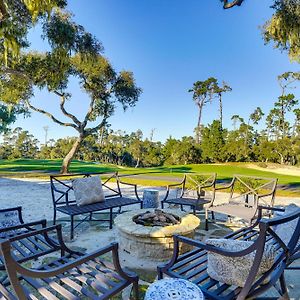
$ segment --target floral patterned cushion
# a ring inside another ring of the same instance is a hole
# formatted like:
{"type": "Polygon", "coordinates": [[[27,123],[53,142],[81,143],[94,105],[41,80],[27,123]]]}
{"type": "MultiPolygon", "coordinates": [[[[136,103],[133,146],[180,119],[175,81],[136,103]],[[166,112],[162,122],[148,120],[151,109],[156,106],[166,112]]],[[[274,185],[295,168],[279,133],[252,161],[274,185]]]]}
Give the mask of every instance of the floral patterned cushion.
{"type": "MultiPolygon", "coordinates": [[[[20,223],[18,212],[17,210],[10,210],[12,211],[0,212],[0,229],[9,227],[19,225],[20,223]]],[[[5,238],[5,236],[12,233],[11,231],[7,232],[0,233],[0,238],[5,238]]]]}
{"type": "MultiPolygon", "coordinates": [[[[218,254],[212,252],[208,252],[208,264],[207,271],[209,276],[214,279],[221,282],[225,283],[229,285],[233,285],[243,287],[247,278],[249,274],[254,261],[255,253],[256,252],[252,252],[244,256],[240,257],[229,257],[218,254]]],[[[231,251],[240,251],[245,249],[251,246],[254,243],[250,241],[242,241],[226,239],[208,239],[206,242],[207,244],[216,246],[216,247],[231,251]]],[[[258,272],[257,277],[264,273],[271,268],[272,264],[273,265],[276,253],[276,249],[271,245],[266,244],[265,248],[261,263],[258,272]]]]}
{"type": "Polygon", "coordinates": [[[76,201],[77,205],[80,206],[104,201],[105,197],[103,191],[101,182],[101,178],[98,176],[91,176],[93,177],[79,178],[73,180],[72,184],[76,201]]]}
{"type": "MultiPolygon", "coordinates": [[[[281,238],[283,242],[287,245],[292,237],[292,236],[295,231],[297,225],[298,219],[297,217],[296,219],[292,220],[292,221],[281,224],[276,227],[275,231],[277,235],[281,238]]],[[[295,204],[289,204],[285,209],[285,213],[284,211],[283,216],[294,212],[298,210],[300,210],[300,207],[295,204]]]]}

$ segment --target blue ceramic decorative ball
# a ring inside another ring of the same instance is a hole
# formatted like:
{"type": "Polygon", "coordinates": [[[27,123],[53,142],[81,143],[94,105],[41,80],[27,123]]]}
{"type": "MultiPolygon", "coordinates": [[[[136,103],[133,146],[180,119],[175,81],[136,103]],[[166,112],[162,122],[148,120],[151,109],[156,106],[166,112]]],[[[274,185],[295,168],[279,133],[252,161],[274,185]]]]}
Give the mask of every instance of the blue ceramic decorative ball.
{"type": "Polygon", "coordinates": [[[163,300],[161,299],[168,300],[203,300],[204,298],[203,294],[199,287],[191,282],[181,279],[163,279],[157,281],[150,285],[146,293],[144,300],[163,300]]]}

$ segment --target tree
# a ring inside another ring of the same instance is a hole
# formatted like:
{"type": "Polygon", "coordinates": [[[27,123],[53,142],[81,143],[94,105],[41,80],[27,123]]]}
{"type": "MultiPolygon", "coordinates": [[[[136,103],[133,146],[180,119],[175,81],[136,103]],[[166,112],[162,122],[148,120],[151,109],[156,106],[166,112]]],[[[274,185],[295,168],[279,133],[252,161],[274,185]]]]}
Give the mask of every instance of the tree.
{"type": "Polygon", "coordinates": [[[285,120],[285,116],[287,112],[291,111],[294,106],[298,104],[298,100],[295,99],[295,95],[290,93],[287,94],[286,91],[289,88],[294,88],[290,86],[296,81],[300,79],[300,77],[299,73],[291,72],[286,72],[278,76],[278,82],[281,88],[281,94],[278,98],[278,100],[275,104],[275,108],[278,114],[279,118],[279,127],[281,131],[283,139],[286,135],[288,123],[285,120]]]}
{"type": "Polygon", "coordinates": [[[5,134],[3,138],[3,142],[1,152],[1,158],[15,159],[24,158],[35,158],[38,150],[38,140],[32,135],[28,132],[17,126],[10,134],[5,134]]]}
{"type": "Polygon", "coordinates": [[[28,31],[40,20],[46,22],[51,13],[54,8],[62,8],[66,6],[66,0],[0,0],[0,49],[2,58],[5,64],[7,64],[9,60],[19,58],[20,49],[28,46],[27,35],[28,31]]]}
{"type": "Polygon", "coordinates": [[[273,5],[271,6],[275,11],[271,19],[267,21],[263,27],[263,33],[264,39],[266,43],[274,42],[276,48],[280,49],[282,51],[287,51],[289,56],[290,60],[300,62],[300,46],[299,41],[300,19],[300,4],[299,0],[275,0],[273,5]]]}
{"type": "Polygon", "coordinates": [[[222,3],[223,1],[223,7],[224,9],[228,9],[233,7],[236,6],[240,6],[243,2],[245,0],[235,0],[231,1],[225,0],[221,0],[222,3]]]}
{"type": "Polygon", "coordinates": [[[236,126],[237,122],[242,123],[244,123],[244,119],[238,115],[233,115],[231,118],[232,122],[233,120],[233,124],[234,130],[236,130],[236,126]]]}
{"type": "Polygon", "coordinates": [[[244,153],[245,157],[247,157],[249,142],[249,131],[253,130],[253,128],[254,127],[250,126],[250,121],[254,122],[252,123],[256,125],[258,124],[258,123],[262,118],[264,114],[261,109],[262,108],[258,107],[254,110],[254,112],[250,114],[247,125],[245,126],[246,130],[244,148],[244,153]]]}
{"type": "Polygon", "coordinates": [[[4,133],[8,132],[9,128],[9,124],[10,125],[16,121],[17,117],[17,115],[22,114],[25,116],[28,116],[28,111],[23,107],[19,105],[14,106],[10,105],[6,105],[3,103],[2,105],[0,102],[0,133],[4,133]]]}
{"type": "Polygon", "coordinates": [[[135,169],[136,167],[137,169],[140,165],[144,151],[144,147],[142,139],[143,138],[143,134],[141,130],[137,130],[136,132],[131,134],[132,141],[130,145],[130,151],[132,154],[132,155],[136,161],[135,169]]]}
{"type": "Polygon", "coordinates": [[[218,120],[214,120],[212,124],[204,128],[203,133],[201,145],[202,153],[202,157],[204,161],[211,162],[218,162],[223,161],[223,148],[225,143],[224,141],[223,132],[220,121],[218,120]]]}
{"type": "MultiPolygon", "coordinates": [[[[113,113],[118,104],[122,106],[124,110],[135,105],[142,90],[137,87],[132,73],[128,71],[116,72],[108,60],[103,55],[103,48],[100,42],[82,27],[71,20],[70,14],[62,11],[55,11],[50,16],[49,20],[43,23],[43,38],[47,40],[51,48],[50,52],[21,52],[18,60],[8,60],[8,65],[2,67],[0,73],[0,100],[10,103],[25,103],[30,109],[46,116],[59,125],[73,128],[79,133],[69,153],[64,157],[60,173],[67,173],[72,159],[86,137],[100,130],[107,124],[109,118],[113,113]],[[72,99],[72,94],[67,90],[70,79],[76,79],[81,88],[90,98],[87,111],[81,121],[66,107],[66,103],[72,99]],[[59,109],[68,121],[61,120],[49,112],[35,105],[32,101],[37,88],[44,89],[60,98],[59,109]],[[89,127],[92,121],[94,126],[89,127]]],[[[27,44],[22,46],[26,48],[27,44]]]]}
{"type": "Polygon", "coordinates": [[[233,90],[232,89],[227,83],[223,81],[222,86],[218,86],[218,83],[216,83],[214,89],[214,93],[216,94],[219,101],[219,107],[220,119],[221,129],[223,126],[223,106],[222,99],[223,93],[229,92],[233,90]]]}
{"type": "MultiPolygon", "coordinates": [[[[263,37],[266,44],[274,42],[276,48],[280,49],[282,51],[287,51],[291,61],[295,61],[300,62],[300,47],[299,40],[300,18],[300,4],[299,0],[274,0],[274,4],[270,7],[275,10],[275,11],[270,19],[263,25],[262,30],[263,37]]],[[[236,0],[230,1],[226,0],[222,0],[224,9],[231,8],[235,6],[240,6],[245,0],[236,0]]]]}
{"type": "Polygon", "coordinates": [[[292,135],[295,137],[300,135],[300,108],[297,108],[293,110],[293,111],[295,115],[295,121],[293,127],[293,131],[292,135]]]}
{"type": "Polygon", "coordinates": [[[201,136],[201,132],[200,127],[201,129],[202,111],[203,109],[206,104],[211,102],[214,92],[214,88],[217,81],[215,78],[211,77],[204,81],[198,81],[193,84],[193,88],[188,91],[193,93],[193,99],[198,108],[198,118],[196,130],[196,142],[200,144],[201,136]]]}

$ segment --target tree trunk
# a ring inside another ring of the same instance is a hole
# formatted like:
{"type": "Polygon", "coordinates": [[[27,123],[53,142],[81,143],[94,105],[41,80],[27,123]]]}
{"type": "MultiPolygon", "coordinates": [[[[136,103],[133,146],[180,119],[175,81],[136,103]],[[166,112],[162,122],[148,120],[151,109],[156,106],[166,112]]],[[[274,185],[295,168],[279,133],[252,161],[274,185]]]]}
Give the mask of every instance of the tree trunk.
{"type": "Polygon", "coordinates": [[[140,158],[137,158],[137,162],[136,163],[135,168],[138,168],[140,163],[140,158]]]}
{"type": "Polygon", "coordinates": [[[223,127],[222,123],[223,121],[223,112],[222,101],[222,97],[220,93],[219,98],[219,106],[220,120],[220,124],[222,130],[223,127]]]}
{"type": "Polygon", "coordinates": [[[79,148],[81,144],[84,139],[84,138],[81,134],[76,140],[68,154],[67,154],[63,160],[60,172],[61,174],[65,174],[69,172],[69,166],[72,160],[79,148]]]}
{"type": "Polygon", "coordinates": [[[196,132],[196,143],[200,144],[201,138],[201,125],[202,113],[203,105],[203,101],[200,101],[198,104],[199,112],[197,125],[196,132]]]}

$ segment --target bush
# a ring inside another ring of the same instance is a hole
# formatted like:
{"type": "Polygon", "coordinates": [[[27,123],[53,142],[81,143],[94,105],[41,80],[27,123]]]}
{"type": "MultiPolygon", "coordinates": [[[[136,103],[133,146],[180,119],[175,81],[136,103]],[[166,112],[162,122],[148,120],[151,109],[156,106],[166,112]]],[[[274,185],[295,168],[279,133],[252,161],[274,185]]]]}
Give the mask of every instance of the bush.
{"type": "Polygon", "coordinates": [[[265,162],[261,162],[257,164],[259,165],[258,166],[262,168],[267,168],[268,166],[265,162]]]}

